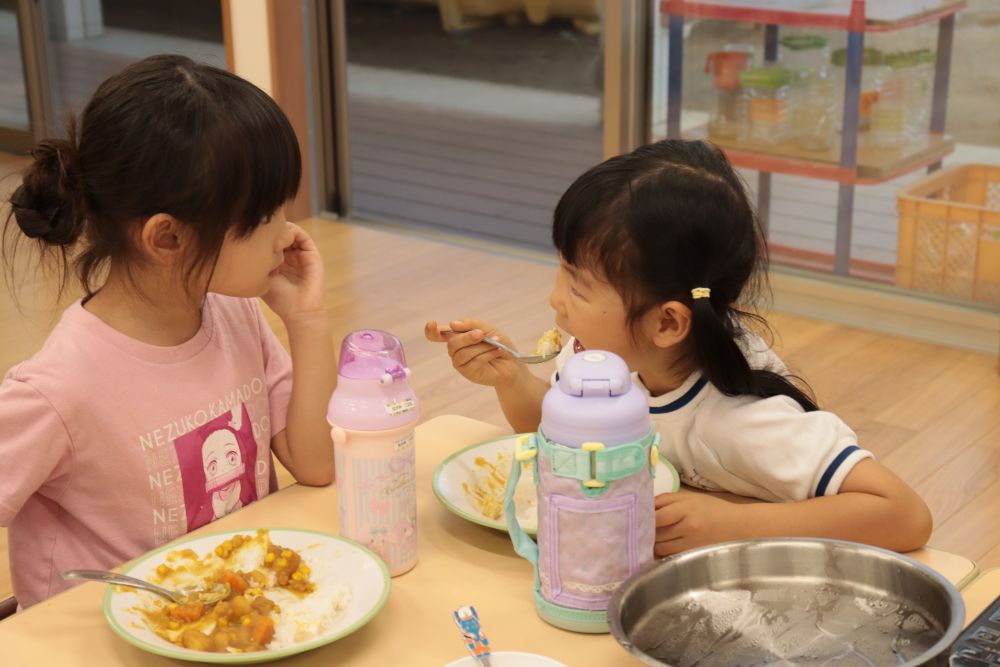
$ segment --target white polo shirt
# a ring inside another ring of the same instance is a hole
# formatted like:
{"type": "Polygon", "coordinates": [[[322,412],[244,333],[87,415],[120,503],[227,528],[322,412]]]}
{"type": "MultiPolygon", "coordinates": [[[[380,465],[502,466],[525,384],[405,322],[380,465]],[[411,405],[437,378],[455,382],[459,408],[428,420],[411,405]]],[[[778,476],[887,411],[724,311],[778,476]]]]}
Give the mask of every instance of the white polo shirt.
{"type": "MultiPolygon", "coordinates": [[[[835,414],[824,411],[805,412],[795,400],[789,397],[726,396],[698,372],[691,374],[680,387],[661,396],[651,396],[637,374],[632,372],[633,383],[647,396],[653,428],[661,435],[660,452],[677,469],[684,484],[711,491],[724,491],[768,501],[796,501],[819,496],[837,494],[844,479],[857,462],[874,455],[858,447],[856,434],[835,414]]],[[[751,334],[745,351],[751,367],[787,374],[787,368],[763,340],[751,334]]],[[[557,370],[552,378],[553,385],[566,360],[574,354],[572,339],[556,359],[557,370]]]]}

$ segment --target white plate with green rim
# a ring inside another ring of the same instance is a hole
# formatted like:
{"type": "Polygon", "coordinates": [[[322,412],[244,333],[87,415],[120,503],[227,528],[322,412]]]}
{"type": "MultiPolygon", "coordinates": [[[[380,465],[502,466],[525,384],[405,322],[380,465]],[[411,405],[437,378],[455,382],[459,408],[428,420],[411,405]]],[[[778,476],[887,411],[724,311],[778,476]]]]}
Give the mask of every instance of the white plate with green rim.
{"type": "MultiPolygon", "coordinates": [[[[276,635],[266,650],[238,653],[216,653],[185,648],[160,637],[147,624],[142,609],[149,609],[163,599],[149,592],[110,585],[104,597],[104,615],[113,631],[128,642],[143,650],[169,658],[207,663],[246,664],[276,660],[328,644],[354,632],[370,621],[384,605],[390,590],[390,576],[384,563],[374,553],[354,542],[331,534],[315,531],[274,528],[269,530],[271,543],[297,551],[311,570],[309,576],[316,584],[316,590],[304,596],[287,595],[303,601],[300,607],[290,607],[283,601],[280,613],[272,614],[276,624],[276,635]],[[329,611],[325,603],[335,600],[343,585],[349,589],[349,597],[341,610],[329,611]],[[298,621],[316,625],[305,631],[306,636],[287,638],[291,625],[283,626],[298,621]],[[314,612],[305,608],[314,605],[324,607],[323,612],[314,612]]],[[[214,533],[191,538],[161,548],[126,565],[121,571],[131,576],[157,581],[156,568],[167,561],[169,555],[190,548],[200,559],[213,552],[217,546],[237,535],[255,536],[256,529],[214,533]]]]}
{"type": "MultiPolygon", "coordinates": [[[[475,444],[456,452],[443,461],[435,471],[432,484],[435,495],[449,511],[467,520],[488,527],[507,532],[506,520],[502,510],[503,494],[501,478],[504,482],[508,476],[518,435],[509,435],[475,444]],[[489,476],[492,471],[490,466],[495,467],[499,477],[494,478],[490,496],[493,511],[489,512],[491,505],[487,503],[487,514],[483,510],[475,489],[486,490],[490,481],[489,476]]],[[[521,529],[533,536],[537,530],[537,498],[531,467],[523,469],[515,495],[515,504],[521,529]]],[[[673,467],[661,460],[657,467],[653,493],[658,494],[676,491],[680,488],[680,480],[673,467]]]]}
{"type": "MultiPolygon", "coordinates": [[[[490,658],[491,667],[566,667],[565,664],[540,655],[521,652],[492,652],[490,658]]],[[[450,663],[444,667],[477,667],[481,664],[469,655],[450,663]]]]}

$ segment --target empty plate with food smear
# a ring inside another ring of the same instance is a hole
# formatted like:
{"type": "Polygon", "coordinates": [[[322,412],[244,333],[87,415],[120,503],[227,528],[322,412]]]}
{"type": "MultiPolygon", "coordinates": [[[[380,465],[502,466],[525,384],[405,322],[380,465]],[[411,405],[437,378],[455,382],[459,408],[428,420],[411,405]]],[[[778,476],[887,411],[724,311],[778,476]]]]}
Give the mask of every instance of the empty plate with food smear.
{"type": "MultiPolygon", "coordinates": [[[[507,527],[503,507],[506,483],[509,475],[518,435],[509,435],[473,445],[456,452],[439,465],[433,477],[433,491],[445,507],[457,515],[475,523],[507,532],[507,527]]],[[[537,530],[537,493],[529,462],[529,468],[523,470],[514,494],[515,505],[519,524],[526,533],[534,535],[537,530]]],[[[674,468],[662,460],[657,466],[653,489],[656,494],[676,491],[681,484],[674,468]]]]}

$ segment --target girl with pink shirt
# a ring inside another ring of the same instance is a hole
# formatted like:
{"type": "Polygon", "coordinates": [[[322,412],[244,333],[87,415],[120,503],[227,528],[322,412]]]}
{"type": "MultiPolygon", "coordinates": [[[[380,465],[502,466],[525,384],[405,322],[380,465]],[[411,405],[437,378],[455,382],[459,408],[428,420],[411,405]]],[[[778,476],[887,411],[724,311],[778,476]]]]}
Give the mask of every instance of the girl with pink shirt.
{"type": "Polygon", "coordinates": [[[231,73],[175,55],[160,55],[134,63],[101,84],[66,138],[41,141],[11,200],[3,238],[5,269],[13,279],[25,262],[15,261],[30,238],[54,265],[65,289],[71,271],[79,278],[85,295],[66,310],[38,354],[8,370],[0,389],[0,526],[8,527],[14,592],[22,609],[69,587],[60,574],[72,568],[110,568],[277,490],[272,454],[304,485],[327,485],[333,480],[333,455],[324,413],[337,374],[324,296],[323,261],[307,233],[285,219],[283,205],[297,193],[302,162],[293,129],[279,107],[262,91],[231,73]],[[285,351],[265,321],[256,297],[261,297],[287,327],[291,354],[285,351]]]}

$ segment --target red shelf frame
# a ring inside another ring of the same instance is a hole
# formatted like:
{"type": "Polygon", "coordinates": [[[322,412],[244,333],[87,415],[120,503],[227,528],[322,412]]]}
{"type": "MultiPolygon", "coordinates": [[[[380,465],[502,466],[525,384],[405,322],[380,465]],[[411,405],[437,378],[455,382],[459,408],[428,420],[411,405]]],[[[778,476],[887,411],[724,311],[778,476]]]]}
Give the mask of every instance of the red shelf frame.
{"type": "Polygon", "coordinates": [[[771,8],[711,0],[660,0],[659,11],[669,17],[670,59],[668,80],[667,135],[678,138],[688,135],[680,130],[683,69],[683,25],[688,17],[765,24],[765,61],[777,60],[778,25],[844,31],[848,34],[843,142],[838,163],[810,159],[795,155],[778,155],[758,152],[756,147],[722,146],[733,165],[758,170],[758,209],[766,234],[769,211],[772,173],[787,173],[833,181],[839,183],[833,273],[848,275],[852,272],[851,237],[855,186],[879,182],[926,167],[932,169],[939,167],[942,158],[953,150],[953,143],[914,155],[912,162],[904,159],[883,169],[869,169],[870,165],[858,165],[858,109],[861,80],[862,57],[865,33],[894,31],[932,22],[938,23],[938,56],[935,68],[934,98],[929,128],[932,134],[944,135],[945,109],[956,13],[966,7],[968,0],[937,0],[936,4],[926,9],[913,4],[913,13],[896,18],[868,17],[868,10],[879,0],[841,0],[843,5],[822,7],[812,11],[771,8]]]}
{"type": "Polygon", "coordinates": [[[856,182],[855,170],[830,163],[824,163],[724,147],[720,146],[734,166],[772,173],[780,173],[796,175],[838,182],[844,184],[852,184],[856,182]]]}
{"type": "Polygon", "coordinates": [[[951,151],[951,146],[918,162],[906,165],[881,178],[864,177],[857,174],[856,170],[829,163],[824,163],[735,149],[720,146],[733,166],[772,173],[781,173],[837,182],[846,185],[864,185],[879,184],[922,169],[938,162],[951,151]]]}
{"type": "Polygon", "coordinates": [[[729,5],[723,2],[704,2],[697,0],[660,0],[660,12],[669,15],[757,23],[772,25],[782,25],[857,32],[889,32],[936,21],[956,13],[967,6],[966,0],[958,0],[940,8],[892,22],[888,22],[867,18],[865,14],[865,1],[853,2],[851,12],[847,14],[830,14],[789,10],[780,10],[729,5]]]}

